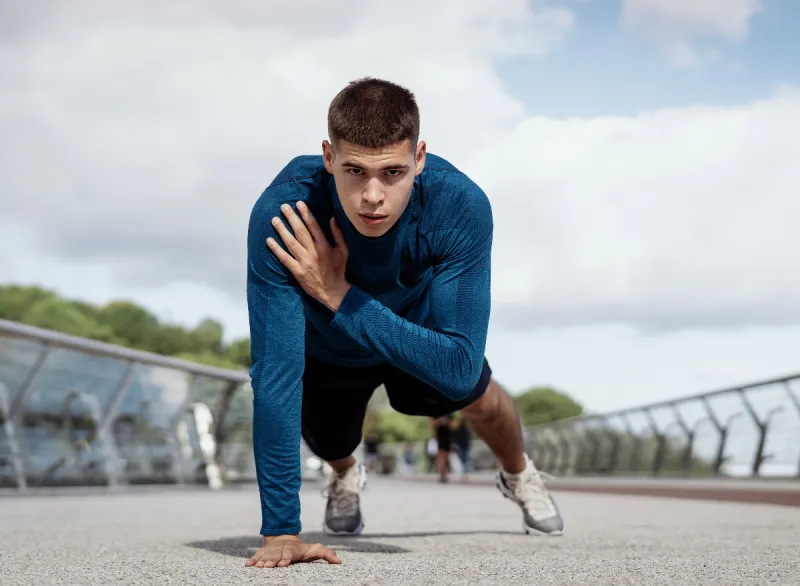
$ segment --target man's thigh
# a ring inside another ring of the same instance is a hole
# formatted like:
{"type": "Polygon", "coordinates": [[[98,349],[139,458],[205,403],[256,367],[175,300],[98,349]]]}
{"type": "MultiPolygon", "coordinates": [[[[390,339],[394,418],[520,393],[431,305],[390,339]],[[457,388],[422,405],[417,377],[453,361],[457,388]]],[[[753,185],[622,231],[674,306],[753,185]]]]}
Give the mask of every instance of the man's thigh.
{"type": "Polygon", "coordinates": [[[459,411],[470,405],[483,396],[491,379],[492,371],[485,357],[479,380],[471,392],[465,399],[458,401],[450,400],[438,390],[405,372],[393,367],[387,367],[387,372],[384,382],[391,407],[402,414],[431,417],[439,417],[459,411]]]}
{"type": "Polygon", "coordinates": [[[317,456],[325,461],[339,460],[352,454],[362,440],[363,423],[368,403],[375,389],[383,382],[381,377],[383,369],[379,367],[374,367],[359,369],[345,368],[329,364],[307,355],[305,359],[305,369],[303,378],[302,431],[303,438],[311,451],[317,456]]]}

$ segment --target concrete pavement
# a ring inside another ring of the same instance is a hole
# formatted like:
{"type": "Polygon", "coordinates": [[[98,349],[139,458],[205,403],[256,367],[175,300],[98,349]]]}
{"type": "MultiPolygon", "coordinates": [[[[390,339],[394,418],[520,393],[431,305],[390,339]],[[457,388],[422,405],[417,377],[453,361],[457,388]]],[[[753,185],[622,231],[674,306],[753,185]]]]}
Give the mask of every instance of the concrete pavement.
{"type": "Polygon", "coordinates": [[[800,584],[800,509],[770,505],[694,501],[640,496],[558,492],[557,497],[566,518],[566,534],[556,538],[524,536],[519,511],[493,488],[408,482],[373,477],[362,499],[367,528],[360,538],[327,538],[319,532],[324,506],[320,485],[307,484],[301,494],[306,539],[321,540],[336,549],[344,563],[340,566],[317,563],[278,569],[245,568],[244,563],[259,544],[259,499],[253,484],[219,491],[167,489],[117,494],[84,494],[77,490],[60,497],[0,497],[0,584],[265,584],[480,584],[800,584]]]}
{"type": "MultiPolygon", "coordinates": [[[[573,477],[567,476],[553,479],[547,484],[557,493],[569,491],[574,492],[617,494],[678,498],[701,500],[770,504],[800,507],[800,480],[792,479],[710,478],[699,477],[679,478],[645,476],[641,477],[601,477],[597,476],[585,477],[573,477]]],[[[495,473],[480,472],[469,477],[469,484],[475,486],[495,486],[495,473]]],[[[410,475],[402,478],[416,482],[433,482],[437,480],[436,475],[410,475]]],[[[460,476],[452,475],[453,482],[460,482],[460,476]]]]}

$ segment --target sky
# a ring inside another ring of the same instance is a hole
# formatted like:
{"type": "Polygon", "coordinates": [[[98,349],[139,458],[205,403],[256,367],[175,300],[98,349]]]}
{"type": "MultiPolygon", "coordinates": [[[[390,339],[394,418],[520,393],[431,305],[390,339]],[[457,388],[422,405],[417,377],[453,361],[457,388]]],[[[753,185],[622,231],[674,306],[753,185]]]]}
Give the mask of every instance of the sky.
{"type": "Polygon", "coordinates": [[[254,202],[279,170],[295,155],[320,153],[329,101],[348,81],[370,74],[406,85],[419,98],[423,137],[430,151],[448,159],[487,191],[494,213],[492,312],[487,354],[496,376],[513,393],[538,385],[556,386],[595,411],[606,411],[800,371],[800,271],[796,271],[800,209],[800,67],[797,63],[800,4],[793,0],[508,0],[494,5],[476,0],[406,1],[400,5],[365,1],[269,3],[252,0],[113,3],[102,0],[13,0],[0,5],[0,283],[42,284],[68,297],[100,303],[130,298],[165,319],[190,326],[209,316],[224,323],[228,339],[249,334],[245,294],[247,221],[254,202]]]}

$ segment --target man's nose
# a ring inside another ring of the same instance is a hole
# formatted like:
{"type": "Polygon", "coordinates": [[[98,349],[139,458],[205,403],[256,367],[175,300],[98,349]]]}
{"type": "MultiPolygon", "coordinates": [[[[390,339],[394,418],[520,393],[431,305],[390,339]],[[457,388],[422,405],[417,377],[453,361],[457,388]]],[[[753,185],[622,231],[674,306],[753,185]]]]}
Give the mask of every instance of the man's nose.
{"type": "Polygon", "coordinates": [[[373,180],[374,181],[369,181],[365,187],[362,197],[365,202],[371,205],[379,205],[384,199],[383,189],[379,181],[373,180]]]}

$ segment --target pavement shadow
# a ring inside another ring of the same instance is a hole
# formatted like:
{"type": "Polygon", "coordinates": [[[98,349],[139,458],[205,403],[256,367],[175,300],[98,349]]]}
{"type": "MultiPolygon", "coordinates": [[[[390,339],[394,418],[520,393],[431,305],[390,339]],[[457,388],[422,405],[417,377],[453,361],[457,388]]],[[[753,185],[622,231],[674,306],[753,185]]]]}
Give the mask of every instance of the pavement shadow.
{"type": "MultiPolygon", "coordinates": [[[[472,530],[470,531],[441,531],[390,533],[371,533],[364,537],[333,536],[320,532],[304,532],[300,535],[306,542],[321,543],[336,550],[365,553],[393,554],[408,553],[412,550],[396,545],[373,541],[369,539],[394,539],[467,535],[520,535],[520,531],[486,531],[472,530]]],[[[245,537],[233,537],[185,543],[186,546],[240,558],[249,558],[263,543],[261,538],[257,536],[247,536],[245,537]]]]}
{"type": "MultiPolygon", "coordinates": [[[[464,531],[438,531],[418,532],[396,533],[368,533],[369,537],[378,539],[387,538],[414,538],[425,537],[448,536],[475,535],[524,535],[524,533],[517,531],[498,531],[476,530],[466,530],[464,531]]],[[[324,534],[322,533],[304,533],[304,538],[320,541],[324,534]]],[[[346,539],[355,539],[353,538],[343,538],[346,539]]]]}
{"type": "MultiPolygon", "coordinates": [[[[393,545],[371,541],[358,537],[345,537],[331,536],[321,533],[301,533],[302,538],[307,542],[321,543],[336,550],[366,553],[395,554],[411,552],[408,549],[393,545]]],[[[186,543],[186,546],[240,558],[250,558],[257,549],[264,543],[260,537],[246,536],[248,537],[234,537],[186,543]]]]}

